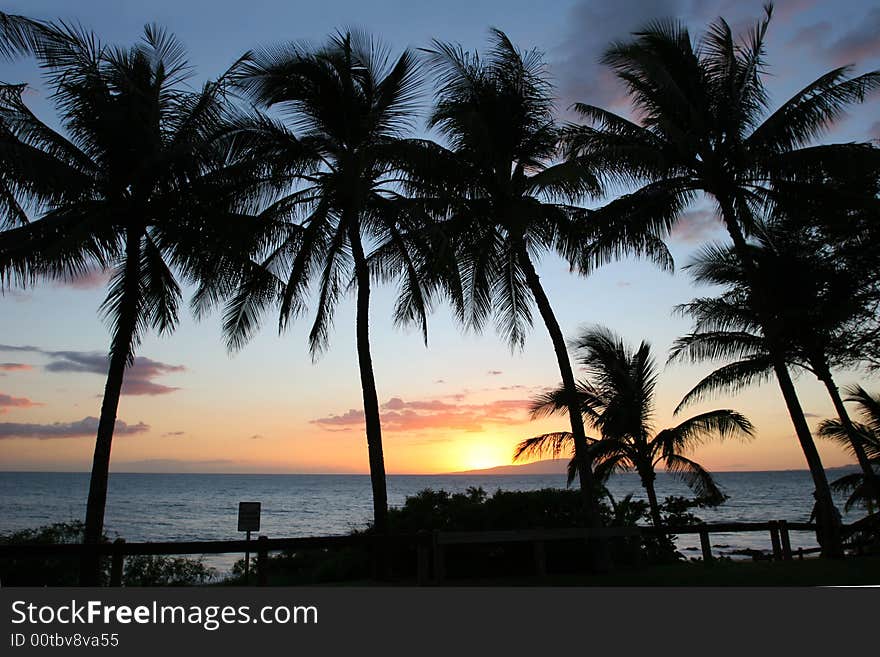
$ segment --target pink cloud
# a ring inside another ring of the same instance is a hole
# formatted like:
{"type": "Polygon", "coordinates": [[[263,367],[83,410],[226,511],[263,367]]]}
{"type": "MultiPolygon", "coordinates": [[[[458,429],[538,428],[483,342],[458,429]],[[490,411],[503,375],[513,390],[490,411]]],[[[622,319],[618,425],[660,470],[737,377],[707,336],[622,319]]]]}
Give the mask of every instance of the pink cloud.
{"type": "Polygon", "coordinates": [[[9,408],[29,408],[39,406],[45,405],[26,398],[20,398],[14,397],[0,392],[0,414],[7,413],[9,408]]]}
{"type": "Polygon", "coordinates": [[[21,363],[0,363],[0,371],[22,371],[31,370],[34,368],[30,365],[21,363]]]}
{"type": "Polygon", "coordinates": [[[713,238],[722,226],[713,211],[702,209],[688,211],[682,214],[676,223],[670,235],[673,240],[691,244],[703,242],[713,238]]]}
{"type": "MultiPolygon", "coordinates": [[[[382,405],[381,419],[383,430],[391,432],[418,431],[433,429],[441,429],[467,431],[481,431],[486,424],[517,424],[529,422],[528,411],[530,401],[521,399],[499,400],[476,404],[453,404],[438,400],[422,400],[406,401],[398,397],[393,397],[382,405]]],[[[364,423],[364,414],[362,410],[351,409],[344,413],[311,420],[312,423],[331,431],[339,431],[345,428],[362,427],[364,423]]]]}
{"type": "Polygon", "coordinates": [[[61,281],[56,282],[56,287],[65,287],[80,290],[91,290],[106,287],[113,273],[109,270],[92,270],[80,276],[61,281]]]}
{"type": "Polygon", "coordinates": [[[880,8],[875,7],[860,21],[857,27],[845,33],[830,45],[828,52],[834,62],[839,65],[857,63],[880,56],[880,17],[880,8]]]}

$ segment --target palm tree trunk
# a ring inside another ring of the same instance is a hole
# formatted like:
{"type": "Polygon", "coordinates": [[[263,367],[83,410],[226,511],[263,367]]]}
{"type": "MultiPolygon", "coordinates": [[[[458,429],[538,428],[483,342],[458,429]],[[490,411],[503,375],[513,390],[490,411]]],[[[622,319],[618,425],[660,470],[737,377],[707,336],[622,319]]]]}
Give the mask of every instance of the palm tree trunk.
{"type": "Polygon", "coordinates": [[[584,507],[588,527],[600,527],[601,522],[596,503],[594,478],[588,452],[584,423],[577,401],[575,380],[563,334],[533,264],[526,254],[520,254],[520,261],[526,275],[527,283],[534,297],[551,339],[556,356],[564,389],[567,394],[568,415],[574,440],[575,452],[580,487],[584,497],[584,507]]]}
{"type": "MultiPolygon", "coordinates": [[[[827,477],[801,406],[784,357],[784,350],[780,347],[774,322],[765,316],[763,304],[760,304],[759,311],[765,341],[772,360],[774,371],[814,483],[817,506],[820,510],[816,517],[820,528],[823,557],[837,557],[843,554],[839,526],[834,522],[835,510],[827,477]]],[[[716,195],[722,211],[722,217],[753,291],[760,297],[763,286],[757,274],[757,269],[737,220],[731,199],[716,195]]]]}
{"type": "Polygon", "coordinates": [[[640,473],[640,477],[648,498],[649,506],[652,518],[652,523],[656,529],[663,525],[658,502],[654,485],[654,481],[656,477],[655,473],[651,472],[649,473],[640,473]]]}
{"type": "Polygon", "coordinates": [[[841,423],[850,438],[852,447],[863,473],[868,492],[873,501],[880,505],[880,483],[862,444],[858,439],[856,430],[848,413],[829,369],[819,373],[819,377],[825,386],[830,396],[841,423]]]}
{"type": "Polygon", "coordinates": [[[350,221],[349,237],[354,258],[357,284],[357,306],[356,329],[358,357],[363,399],[374,512],[374,527],[380,535],[388,532],[388,516],[385,467],[382,442],[379,406],[370,349],[369,330],[370,276],[357,225],[350,221]]]}
{"type": "MultiPolygon", "coordinates": [[[[596,487],[591,461],[589,457],[584,424],[577,401],[575,380],[563,334],[535,269],[527,254],[523,251],[519,257],[521,265],[526,275],[527,283],[535,299],[552,341],[564,387],[568,397],[567,403],[569,420],[574,440],[575,452],[580,488],[582,493],[584,517],[586,526],[592,528],[601,528],[602,524],[596,493],[596,487]]],[[[595,572],[607,572],[610,568],[610,554],[607,539],[593,539],[588,541],[590,566],[595,572]]]]}
{"type": "MultiPolygon", "coordinates": [[[[133,337],[136,329],[138,310],[138,283],[140,272],[140,233],[132,229],[127,233],[123,297],[120,308],[120,313],[111,348],[111,354],[95,445],[85,520],[84,544],[95,545],[102,541],[109,474],[112,441],[125,370],[132,355],[133,337]]],[[[96,553],[84,552],[80,567],[80,584],[84,586],[100,586],[100,560],[96,553]]]]}

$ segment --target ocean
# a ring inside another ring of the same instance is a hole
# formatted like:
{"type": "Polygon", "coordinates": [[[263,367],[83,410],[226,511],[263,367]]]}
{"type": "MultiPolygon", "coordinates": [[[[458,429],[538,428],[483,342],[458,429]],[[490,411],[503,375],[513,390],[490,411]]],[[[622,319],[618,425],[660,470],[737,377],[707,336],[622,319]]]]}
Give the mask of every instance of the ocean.
{"type": "MultiPolygon", "coordinates": [[[[341,535],[365,526],[372,514],[370,479],[363,475],[145,474],[121,473],[111,474],[105,522],[106,534],[132,541],[224,540],[244,538],[237,530],[238,501],[262,502],[261,534],[273,537],[341,535]]],[[[812,482],[808,471],[779,471],[775,472],[729,472],[713,473],[729,499],[718,508],[693,510],[705,522],[786,520],[792,522],[807,522],[812,508],[812,482]]],[[[0,472],[0,534],[52,523],[84,518],[88,473],[42,473],[0,472]]],[[[406,497],[427,488],[459,492],[478,485],[490,494],[499,489],[524,491],[565,485],[562,475],[389,475],[388,480],[389,505],[402,505],[406,497]]],[[[740,549],[770,550],[769,533],[711,534],[714,554],[734,556],[740,549]]],[[[636,498],[645,499],[636,474],[619,474],[607,486],[616,500],[632,492],[636,498]]],[[[659,473],[656,484],[659,497],[689,494],[688,488],[665,473],[659,473]]],[[[205,556],[205,562],[222,572],[229,570],[239,554],[205,556]]],[[[686,556],[699,555],[698,537],[689,535],[678,538],[678,547],[686,556]]],[[[792,547],[815,547],[816,539],[812,532],[792,532],[792,547]]],[[[859,510],[843,515],[846,523],[858,518],[859,510]]],[[[836,499],[843,514],[843,498],[836,499]]],[[[830,480],[840,475],[831,471],[830,480]]]]}

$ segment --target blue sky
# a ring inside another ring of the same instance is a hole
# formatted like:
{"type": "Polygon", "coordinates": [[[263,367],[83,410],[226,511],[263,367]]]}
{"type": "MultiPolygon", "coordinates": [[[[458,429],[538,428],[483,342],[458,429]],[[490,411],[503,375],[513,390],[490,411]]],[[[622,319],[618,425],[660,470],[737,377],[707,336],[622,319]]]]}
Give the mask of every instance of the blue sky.
{"type": "MultiPolygon", "coordinates": [[[[144,357],[120,406],[119,417],[131,430],[114,440],[114,470],[331,472],[367,470],[365,439],[356,421],[360,398],[355,350],[353,305],[349,299],[338,311],[330,349],[316,364],[308,357],[305,321],[278,337],[271,317],[256,340],[233,356],[224,351],[216,315],[197,324],[187,316],[171,338],[147,337],[138,353],[144,357]]],[[[626,111],[625,95],[596,61],[604,45],[658,16],[678,16],[697,32],[719,13],[738,28],[761,16],[761,3],[696,0],[589,2],[338,2],[330,3],[248,2],[67,2],[32,0],[6,3],[5,12],[78,21],[112,44],[137,40],[145,23],[156,21],[175,33],[187,46],[199,80],[217,75],[248,48],[289,39],[319,42],[338,28],[359,27],[378,35],[394,49],[429,46],[431,38],[461,42],[467,49],[484,46],[489,25],[503,29],[520,47],[544,50],[558,92],[560,111],[576,100],[626,111]]],[[[372,330],[379,397],[391,419],[385,434],[386,461],[390,472],[439,472],[505,463],[518,439],[565,425],[565,419],[529,423],[518,409],[533,391],[555,383],[559,376],[544,326],[536,325],[523,351],[511,353],[489,327],[484,335],[463,335],[444,306],[430,320],[430,346],[426,351],[417,332],[395,330],[390,324],[393,290],[383,289],[374,296],[372,330]],[[422,410],[432,406],[456,405],[456,413],[422,410]]],[[[96,312],[103,295],[98,276],[69,285],[49,285],[0,296],[0,403],[0,424],[30,425],[40,437],[2,438],[0,469],[88,469],[93,447],[86,419],[98,415],[104,379],[92,356],[106,353],[109,337],[96,312]]],[[[673,306],[698,294],[680,268],[702,242],[723,237],[706,206],[697,204],[668,242],[679,267],[673,276],[629,259],[603,268],[588,278],[575,277],[559,259],[545,257],[539,269],[565,333],[571,337],[583,325],[602,323],[632,341],[650,339],[661,365],[672,339],[688,331],[688,321],[670,316],[673,306]]],[[[880,7],[870,2],[827,3],[814,0],[778,1],[768,40],[768,85],[777,103],[833,66],[854,62],[858,73],[880,66],[880,7]]],[[[722,406],[742,410],[759,427],[759,436],[752,444],[708,446],[696,456],[712,469],[803,468],[803,459],[774,383],[729,398],[714,400],[693,410],[722,406]]],[[[670,366],[662,373],[657,412],[658,425],[672,422],[671,409],[708,367],[670,366]]],[[[827,139],[848,141],[880,138],[878,103],[875,97],[842,122],[827,139]]],[[[36,69],[28,63],[0,63],[0,80],[33,84],[27,102],[50,123],[53,111],[43,94],[36,69]]],[[[797,386],[813,423],[832,412],[818,384],[802,375],[797,386]]],[[[821,446],[827,466],[850,461],[837,449],[821,446]]],[[[841,383],[860,381],[874,391],[880,386],[858,373],[841,373],[841,383]]]]}

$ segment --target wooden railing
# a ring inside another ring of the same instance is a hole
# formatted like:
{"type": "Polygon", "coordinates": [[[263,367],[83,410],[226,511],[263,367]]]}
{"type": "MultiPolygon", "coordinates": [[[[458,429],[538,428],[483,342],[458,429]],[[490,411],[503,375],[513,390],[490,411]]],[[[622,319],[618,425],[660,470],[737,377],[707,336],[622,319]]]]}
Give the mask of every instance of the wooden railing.
{"type": "MultiPolygon", "coordinates": [[[[420,585],[442,581],[446,575],[446,551],[448,546],[515,543],[533,543],[536,574],[546,574],[546,557],[545,546],[546,542],[645,536],[699,534],[703,561],[708,565],[714,561],[709,535],[715,533],[769,532],[773,560],[793,560],[795,553],[791,548],[790,531],[815,531],[816,524],[772,521],[754,523],[720,523],[658,528],[647,526],[623,527],[474,531],[439,531],[381,537],[373,535],[359,534],[339,536],[288,538],[269,538],[262,535],[256,540],[161,542],[128,543],[120,538],[113,542],[95,545],[73,544],[0,544],[0,559],[41,558],[80,558],[88,551],[111,559],[110,586],[121,586],[125,557],[133,555],[197,555],[254,552],[257,556],[257,585],[266,585],[268,581],[268,556],[270,552],[321,549],[336,549],[359,546],[379,552],[385,546],[400,548],[417,548],[417,580],[420,585]]],[[[801,559],[804,554],[818,552],[819,548],[796,550],[801,559]]]]}
{"type": "MultiPolygon", "coordinates": [[[[513,542],[532,542],[536,575],[546,575],[546,555],[545,544],[550,541],[580,539],[692,534],[699,534],[703,561],[708,565],[714,561],[709,535],[715,533],[769,532],[773,561],[792,560],[795,554],[791,548],[790,531],[815,531],[817,525],[809,523],[791,523],[784,520],[752,523],[720,523],[680,526],[666,526],[659,528],[647,526],[590,529],[582,528],[489,531],[475,532],[434,532],[432,544],[434,579],[440,582],[445,576],[446,546],[470,544],[499,544],[513,542]]],[[[802,559],[804,555],[819,552],[821,547],[807,549],[799,548],[795,553],[802,559]]]]}

